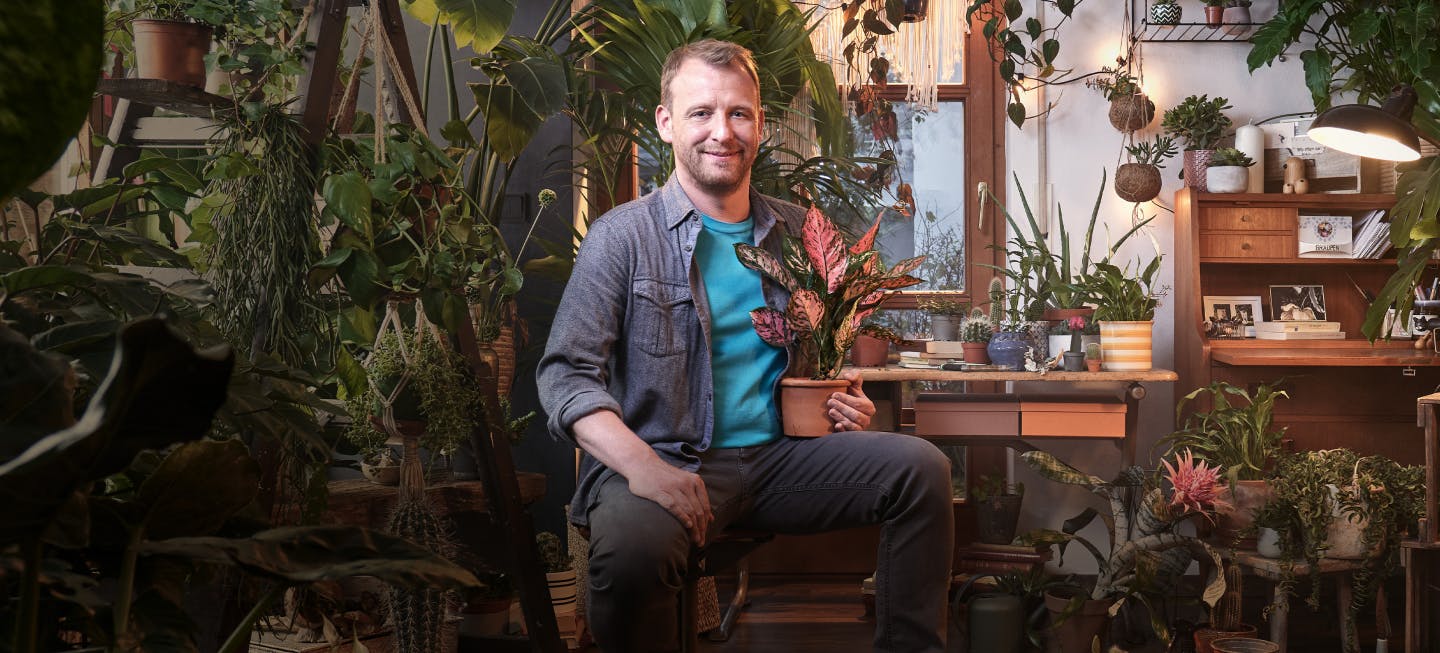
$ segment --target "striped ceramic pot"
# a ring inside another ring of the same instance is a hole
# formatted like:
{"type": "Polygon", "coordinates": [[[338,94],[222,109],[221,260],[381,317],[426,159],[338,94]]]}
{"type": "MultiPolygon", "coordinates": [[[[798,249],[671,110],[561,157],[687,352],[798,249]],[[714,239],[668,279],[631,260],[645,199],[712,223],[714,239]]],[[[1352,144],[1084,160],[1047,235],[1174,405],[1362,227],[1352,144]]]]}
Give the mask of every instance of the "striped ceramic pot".
{"type": "Polygon", "coordinates": [[[1155,4],[1150,6],[1150,23],[1156,25],[1175,25],[1179,23],[1182,16],[1182,8],[1177,4],[1155,4]]]}
{"type": "Polygon", "coordinates": [[[1100,321],[1102,358],[1104,371],[1149,371],[1152,367],[1152,343],[1153,321],[1100,321]]]}

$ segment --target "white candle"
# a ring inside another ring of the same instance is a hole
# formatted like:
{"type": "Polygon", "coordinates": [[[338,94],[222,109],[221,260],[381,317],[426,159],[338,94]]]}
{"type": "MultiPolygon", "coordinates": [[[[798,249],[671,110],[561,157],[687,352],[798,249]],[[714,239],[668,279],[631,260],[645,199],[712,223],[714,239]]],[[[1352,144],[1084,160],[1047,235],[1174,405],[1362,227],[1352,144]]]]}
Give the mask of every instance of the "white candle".
{"type": "Polygon", "coordinates": [[[1237,128],[1235,140],[1236,148],[1251,158],[1256,163],[1248,169],[1247,193],[1264,193],[1264,146],[1265,142],[1263,130],[1251,123],[1237,128]]]}

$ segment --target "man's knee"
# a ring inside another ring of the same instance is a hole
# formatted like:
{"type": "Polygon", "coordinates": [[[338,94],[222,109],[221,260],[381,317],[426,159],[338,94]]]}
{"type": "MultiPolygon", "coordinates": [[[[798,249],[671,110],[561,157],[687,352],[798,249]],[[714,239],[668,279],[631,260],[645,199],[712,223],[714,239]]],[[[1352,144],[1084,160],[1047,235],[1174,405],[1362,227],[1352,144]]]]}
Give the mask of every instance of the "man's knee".
{"type": "Polygon", "coordinates": [[[591,586],[597,590],[645,591],[649,588],[678,590],[689,553],[689,543],[684,530],[670,514],[651,501],[634,497],[597,506],[590,514],[591,530],[590,564],[591,586]]]}

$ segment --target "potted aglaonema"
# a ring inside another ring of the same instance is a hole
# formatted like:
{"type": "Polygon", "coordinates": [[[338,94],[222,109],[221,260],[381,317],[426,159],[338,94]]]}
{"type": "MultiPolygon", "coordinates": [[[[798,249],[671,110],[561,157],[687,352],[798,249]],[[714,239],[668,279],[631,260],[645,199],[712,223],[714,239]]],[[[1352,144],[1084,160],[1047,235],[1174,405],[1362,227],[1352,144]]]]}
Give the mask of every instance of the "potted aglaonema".
{"type": "Polygon", "coordinates": [[[781,258],[761,248],[741,243],[734,246],[741,264],[775,281],[791,293],[784,311],[767,306],[750,311],[752,322],[761,339],[773,346],[789,348],[792,362],[781,382],[780,411],[784,434],[802,437],[820,437],[832,431],[827,404],[831,393],[844,392],[850,382],[839,378],[845,356],[861,331],[887,338],[897,337],[882,327],[861,323],[879,307],[886,291],[917,285],[922,280],[908,274],[924,262],[925,256],[911,257],[887,269],[874,245],[880,218],[858,242],[848,247],[840,230],[816,208],[809,209],[801,236],[786,236],[785,250],[791,254],[781,258]]]}
{"type": "Polygon", "coordinates": [[[1089,290],[1091,302],[1097,306],[1095,316],[1100,325],[1103,369],[1107,371],[1149,371],[1152,366],[1153,321],[1162,291],[1155,286],[1161,260],[1158,256],[1135,277],[1129,276],[1126,271],[1110,263],[1097,263],[1092,270],[1083,277],[1081,283],[1089,290]]]}

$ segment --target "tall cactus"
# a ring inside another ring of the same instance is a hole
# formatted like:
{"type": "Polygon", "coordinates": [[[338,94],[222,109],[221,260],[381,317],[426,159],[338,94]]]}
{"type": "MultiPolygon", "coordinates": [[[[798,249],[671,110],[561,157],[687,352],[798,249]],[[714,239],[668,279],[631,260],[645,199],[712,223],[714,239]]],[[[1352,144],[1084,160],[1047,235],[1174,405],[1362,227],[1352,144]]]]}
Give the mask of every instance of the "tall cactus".
{"type": "Polygon", "coordinates": [[[989,315],[990,324],[993,332],[998,332],[1000,328],[1001,318],[1004,312],[1005,292],[1002,280],[998,276],[991,279],[988,291],[988,295],[990,300],[989,315]]]}
{"type": "Polygon", "coordinates": [[[1217,631],[1228,632],[1240,631],[1242,627],[1241,614],[1241,596],[1243,572],[1238,564],[1231,562],[1225,565],[1225,591],[1222,596],[1210,609],[1211,627],[1217,631]]]}
{"type": "MultiPolygon", "coordinates": [[[[389,593],[397,651],[408,652],[437,652],[442,650],[442,630],[450,597],[447,592],[435,588],[407,589],[392,587],[389,593]]],[[[388,530],[443,557],[453,559],[456,548],[445,522],[422,494],[402,498],[397,504],[388,524],[388,530]]]]}

